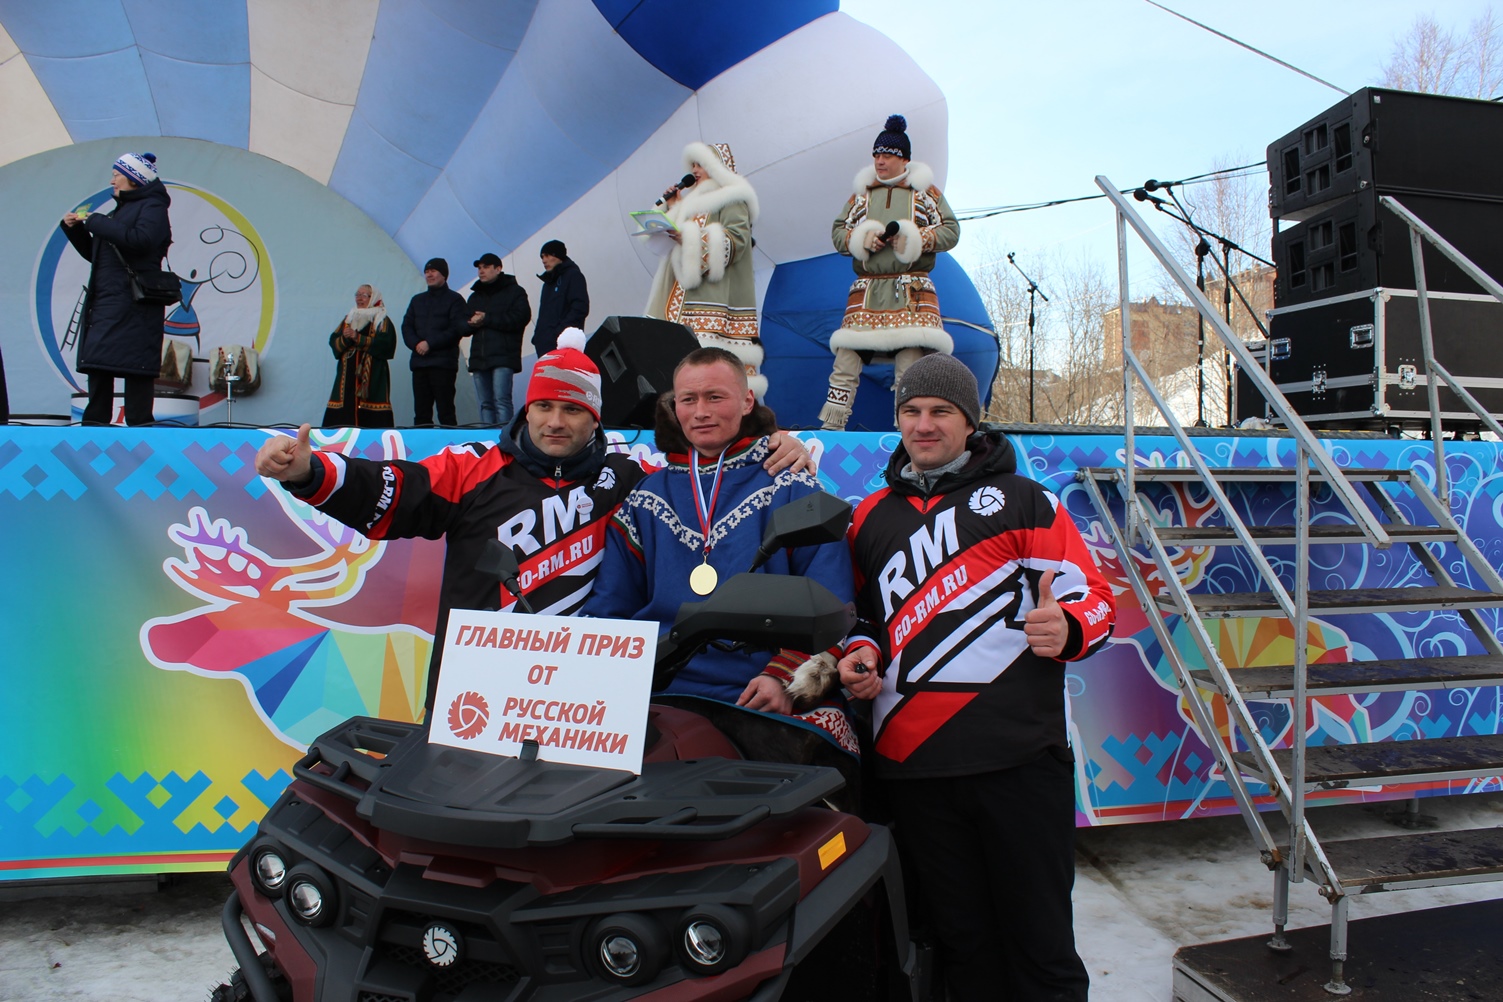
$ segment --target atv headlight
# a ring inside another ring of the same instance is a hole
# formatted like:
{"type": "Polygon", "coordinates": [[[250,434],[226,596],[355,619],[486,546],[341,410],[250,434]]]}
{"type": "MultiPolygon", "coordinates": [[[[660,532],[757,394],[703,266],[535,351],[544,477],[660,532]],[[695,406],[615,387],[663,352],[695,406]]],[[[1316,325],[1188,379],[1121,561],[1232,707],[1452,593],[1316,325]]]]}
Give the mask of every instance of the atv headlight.
{"type": "Polygon", "coordinates": [[[706,967],[711,967],[720,963],[724,958],[728,944],[725,932],[713,922],[703,919],[697,919],[686,926],[684,937],[685,950],[696,964],[706,967]]]}
{"type": "Polygon", "coordinates": [[[333,920],[337,911],[337,894],[332,880],[322,869],[306,861],[293,867],[285,877],[286,903],[294,918],[305,925],[320,926],[327,924],[333,920]]]}
{"type": "Polygon", "coordinates": [[[690,910],[678,922],[678,950],[687,970],[698,975],[720,974],[740,964],[749,947],[750,934],[747,921],[738,911],[722,905],[706,904],[690,910]]]}
{"type": "Polygon", "coordinates": [[[666,934],[660,924],[649,916],[630,913],[610,915],[596,923],[590,932],[587,942],[593,964],[606,979],[622,985],[638,985],[653,980],[657,975],[668,953],[666,934]]]}
{"type": "Polygon", "coordinates": [[[600,940],[600,959],[607,972],[613,976],[622,979],[629,979],[641,970],[641,947],[632,937],[620,932],[613,932],[600,940]]]}
{"type": "Polygon", "coordinates": [[[250,871],[256,888],[267,897],[275,897],[282,893],[285,885],[288,868],[285,852],[280,845],[272,841],[268,840],[258,844],[250,854],[250,871]]]}

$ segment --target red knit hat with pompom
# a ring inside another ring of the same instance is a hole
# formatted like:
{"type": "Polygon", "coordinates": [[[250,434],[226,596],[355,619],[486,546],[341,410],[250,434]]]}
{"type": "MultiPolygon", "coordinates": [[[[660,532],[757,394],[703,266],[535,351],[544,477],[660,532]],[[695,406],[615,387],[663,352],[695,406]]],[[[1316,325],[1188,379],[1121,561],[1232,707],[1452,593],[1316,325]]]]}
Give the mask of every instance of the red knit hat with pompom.
{"type": "Polygon", "coordinates": [[[547,400],[574,403],[586,409],[599,421],[602,402],[601,388],[602,382],[598,367],[583,352],[586,341],[583,331],[578,328],[567,328],[560,334],[557,347],[537,360],[529,382],[525,402],[528,406],[537,401],[547,400]]]}

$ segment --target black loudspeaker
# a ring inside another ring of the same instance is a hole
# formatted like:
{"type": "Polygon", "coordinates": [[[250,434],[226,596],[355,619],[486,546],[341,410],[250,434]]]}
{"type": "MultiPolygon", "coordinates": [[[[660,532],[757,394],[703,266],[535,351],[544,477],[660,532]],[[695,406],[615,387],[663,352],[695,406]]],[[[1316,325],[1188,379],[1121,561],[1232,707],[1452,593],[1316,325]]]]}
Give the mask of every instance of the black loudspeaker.
{"type": "Polygon", "coordinates": [[[1503,172],[1496,167],[1503,156],[1503,105],[1488,101],[1365,87],[1267,147],[1267,161],[1270,177],[1269,211],[1272,219],[1304,220],[1321,211],[1333,200],[1373,190],[1406,200],[1405,194],[1427,194],[1503,200],[1503,172]]]}
{"type": "Polygon", "coordinates": [[[610,316],[588,340],[585,353],[599,368],[602,379],[602,423],[612,428],[634,427],[651,429],[654,425],[654,410],[657,397],[672,388],[672,374],[679,361],[700,346],[694,334],[684,325],[657,319],[628,316],[610,316]]]}
{"type": "MultiPolygon", "coordinates": [[[[1351,197],[1323,204],[1320,212],[1273,236],[1273,254],[1277,269],[1275,305],[1286,306],[1317,301],[1380,287],[1413,290],[1416,286],[1408,226],[1392,212],[1377,205],[1381,189],[1368,188],[1351,197]]],[[[1503,231],[1503,201],[1406,193],[1393,196],[1489,275],[1503,279],[1503,242],[1496,236],[1503,231]]],[[[1482,294],[1484,290],[1426,241],[1423,245],[1427,289],[1434,292],[1482,294]]]]}

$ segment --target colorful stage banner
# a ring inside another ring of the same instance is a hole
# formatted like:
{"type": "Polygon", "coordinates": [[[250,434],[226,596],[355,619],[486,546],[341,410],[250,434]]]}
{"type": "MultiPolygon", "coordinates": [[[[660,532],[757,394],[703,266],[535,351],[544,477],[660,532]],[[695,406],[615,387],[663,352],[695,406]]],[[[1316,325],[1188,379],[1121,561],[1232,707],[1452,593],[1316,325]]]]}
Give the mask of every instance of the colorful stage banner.
{"type": "MultiPolygon", "coordinates": [[[[372,542],[319,514],[253,473],[253,456],[271,432],[251,430],[0,427],[0,595],[7,625],[0,682],[13,713],[0,733],[0,880],[219,868],[247,840],[310,740],[352,714],[412,720],[422,704],[444,545],[428,540],[372,542]]],[[[1120,434],[1015,434],[1021,470],[1057,492],[1120,594],[1115,638],[1101,654],[1066,668],[1081,825],[1200,817],[1235,810],[1136,599],[1126,589],[1119,559],[1075,474],[1080,467],[1123,464],[1120,434]]],[[[1315,701],[1308,739],[1315,744],[1499,732],[1498,687],[1328,697],[1315,701]]],[[[1312,661],[1478,653],[1478,643],[1455,614],[1407,613],[1312,621],[1307,639],[1312,661]]],[[[1494,566],[1503,565],[1503,447],[1460,441],[1446,446],[1454,513],[1494,566]]],[[[877,488],[896,434],[804,433],[829,491],[855,501],[877,488]]],[[[1312,587],[1356,589],[1429,583],[1408,550],[1312,547],[1312,587]]],[[[359,456],[419,458],[478,435],[461,431],[315,432],[315,444],[359,456]]],[[[1214,622],[1222,657],[1233,667],[1290,662],[1296,637],[1281,619],[1214,622]]],[[[1424,443],[1355,436],[1329,441],[1342,466],[1412,468],[1432,480],[1433,453],[1424,443]]],[[[1229,549],[1173,553],[1192,583],[1229,593],[1257,587],[1251,563],[1229,549]]],[[[1215,464],[1235,466],[1289,465],[1294,451],[1284,438],[1232,434],[1202,439],[1215,464]]],[[[1497,790],[1494,780],[1333,792],[1331,799],[1387,799],[1419,793],[1497,790]]],[[[1196,525],[1210,510],[1204,490],[1190,485],[1153,498],[1169,518],[1196,525]]],[[[1292,520],[1292,496],[1263,484],[1240,499],[1272,520],[1292,520]]],[[[1291,717],[1286,701],[1253,704],[1266,738],[1287,746],[1291,717]]],[[[1170,438],[1139,436],[1139,464],[1182,465],[1170,438]]],[[[653,457],[650,435],[612,435],[618,448],[653,457]]],[[[1461,584],[1476,587],[1452,552],[1443,556],[1461,584]]],[[[1292,573],[1291,550],[1271,552],[1280,573],[1292,573]]],[[[1318,497],[1317,521],[1337,517],[1318,497]]]]}

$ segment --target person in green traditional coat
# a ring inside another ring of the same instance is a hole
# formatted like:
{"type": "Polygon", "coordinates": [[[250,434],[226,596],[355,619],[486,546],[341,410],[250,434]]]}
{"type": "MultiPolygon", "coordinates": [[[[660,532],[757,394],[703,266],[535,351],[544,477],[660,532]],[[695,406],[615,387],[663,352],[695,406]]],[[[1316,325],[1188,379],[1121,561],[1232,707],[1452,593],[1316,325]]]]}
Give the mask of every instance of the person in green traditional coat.
{"type": "Polygon", "coordinates": [[[338,361],[338,369],[322,423],[323,427],[360,427],[389,428],[394,426],[390,395],[389,362],[395,354],[397,340],[395,327],[387,316],[382,294],[373,285],[365,284],[356,289],[355,304],[329,339],[330,348],[338,361]]]}
{"type": "Polygon", "coordinates": [[[694,186],[681,190],[675,187],[664,195],[666,214],[677,229],[666,234],[676,243],[658,269],[645,315],[683,324],[694,332],[701,346],[726,349],[742,361],[757,400],[765,396],[768,381],[759,373],[763,357],[756,307],[752,226],[759,212],[756,194],[750,183],[735,173],[735,160],[729,145],[693,142],[684,147],[683,160],[696,179],[694,186]]]}

